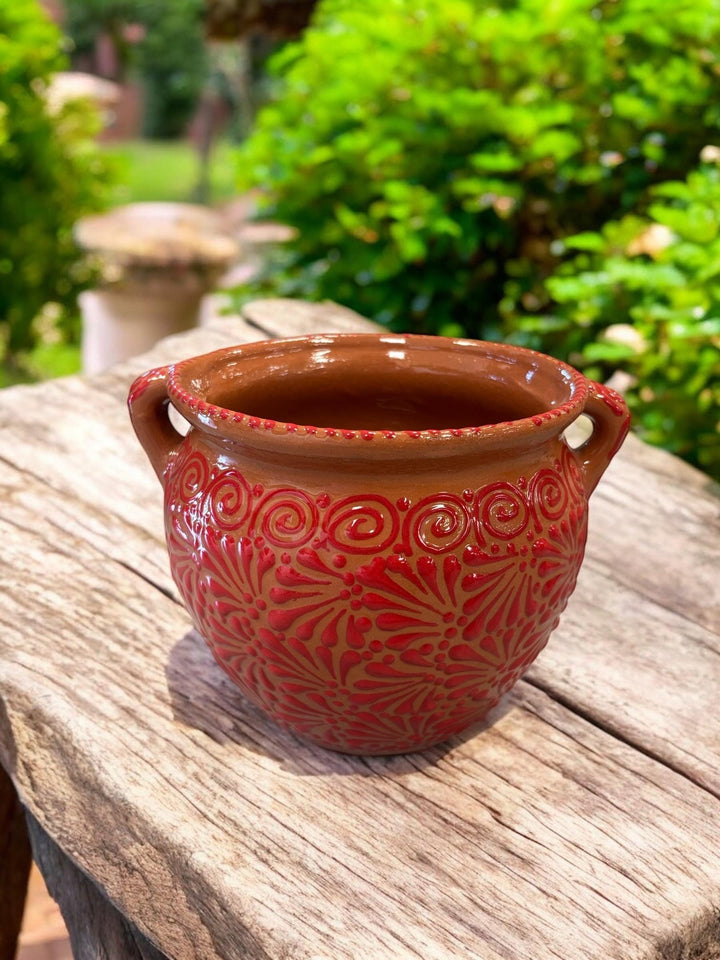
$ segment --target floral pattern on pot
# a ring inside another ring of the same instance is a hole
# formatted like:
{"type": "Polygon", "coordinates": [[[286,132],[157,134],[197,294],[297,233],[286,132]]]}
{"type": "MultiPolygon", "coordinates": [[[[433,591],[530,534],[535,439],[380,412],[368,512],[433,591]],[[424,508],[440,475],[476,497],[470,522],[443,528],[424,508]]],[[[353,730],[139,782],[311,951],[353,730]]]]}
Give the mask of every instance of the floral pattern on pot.
{"type": "Polygon", "coordinates": [[[223,469],[195,446],[186,442],[170,464],[166,476],[166,531],[173,576],[197,627],[219,663],[244,693],[285,726],[326,747],[364,754],[400,753],[432,745],[480,720],[527,669],[545,645],[574,588],[585,546],[587,501],[577,457],[563,444],[559,458],[530,476],[491,482],[481,487],[394,500],[373,492],[335,498],[329,492],[253,484],[235,467],[223,469]]]}

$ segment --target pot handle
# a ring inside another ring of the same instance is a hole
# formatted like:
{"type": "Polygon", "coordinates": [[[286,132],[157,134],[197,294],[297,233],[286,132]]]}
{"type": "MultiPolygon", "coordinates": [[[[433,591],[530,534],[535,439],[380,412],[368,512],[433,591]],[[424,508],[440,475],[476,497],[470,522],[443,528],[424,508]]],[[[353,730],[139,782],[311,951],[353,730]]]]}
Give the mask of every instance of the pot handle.
{"type": "Polygon", "coordinates": [[[128,396],[128,407],[133,428],[160,481],[164,486],[164,475],[171,455],[177,448],[182,439],[170,422],[168,415],[170,400],[167,388],[167,381],[171,366],[153,369],[137,378],[131,386],[128,396]]]}
{"type": "Polygon", "coordinates": [[[605,385],[588,380],[589,391],[583,412],[593,421],[593,434],[575,452],[579,458],[587,497],[590,496],[609,464],[622,445],[630,426],[630,414],[624,398],[618,393],[605,385]]]}

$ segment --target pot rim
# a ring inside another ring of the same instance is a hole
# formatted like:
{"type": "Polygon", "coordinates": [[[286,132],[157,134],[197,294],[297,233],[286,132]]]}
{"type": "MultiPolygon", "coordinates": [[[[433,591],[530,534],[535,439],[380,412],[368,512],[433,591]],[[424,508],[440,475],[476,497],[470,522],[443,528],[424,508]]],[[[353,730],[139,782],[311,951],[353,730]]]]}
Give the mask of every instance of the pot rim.
{"type": "Polygon", "coordinates": [[[397,453],[419,443],[426,447],[440,446],[447,452],[448,441],[464,441],[506,447],[521,437],[535,445],[561,433],[583,412],[589,392],[590,381],[575,368],[553,357],[524,347],[498,342],[413,334],[373,333],[328,333],[256,341],[223,348],[178,362],[168,367],[167,388],[171,402],[188,421],[205,433],[224,439],[245,441],[276,449],[280,441],[286,451],[288,442],[302,439],[306,450],[308,442],[332,448],[332,455],[353,456],[350,448],[365,447],[363,440],[397,453]],[[519,361],[536,370],[552,371],[557,375],[559,402],[533,415],[506,421],[454,428],[410,430],[350,429],[289,422],[251,415],[210,402],[202,394],[202,374],[218,364],[255,356],[282,356],[284,351],[312,350],[321,347],[364,345],[372,343],[415,349],[473,350],[477,355],[511,363],[519,361]]]}

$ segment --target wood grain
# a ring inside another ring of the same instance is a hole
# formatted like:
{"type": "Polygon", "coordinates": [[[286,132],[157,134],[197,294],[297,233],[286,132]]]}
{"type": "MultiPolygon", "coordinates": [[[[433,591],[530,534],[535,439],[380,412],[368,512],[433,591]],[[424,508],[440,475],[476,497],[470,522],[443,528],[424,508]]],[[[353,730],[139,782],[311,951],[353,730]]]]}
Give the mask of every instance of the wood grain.
{"type": "Polygon", "coordinates": [[[21,926],[31,862],[31,854],[24,813],[11,779],[0,765],[0,960],[14,960],[19,932],[21,926]]]}
{"type": "MultiPolygon", "coordinates": [[[[169,958],[399,959],[412,958],[645,960],[720,899],[718,768],[720,757],[717,716],[718,636],[711,614],[717,553],[716,499],[689,467],[634,442],[627,445],[593,500],[587,564],[568,611],[533,673],[500,707],[487,728],[416,757],[364,760],[325,753],[277,729],[237,693],[191,628],[167,571],[158,484],[128,426],[123,400],[132,376],[150,366],[264,334],[286,333],[295,305],[247,309],[253,325],[236,318],[168,342],[149,355],[99,378],[8,390],[0,394],[0,535],[4,547],[0,578],[0,697],[8,717],[0,722],[0,760],[12,773],[30,810],[58,846],[169,958]]],[[[332,330],[334,307],[311,308],[292,331],[332,330]]]]}
{"type": "Polygon", "coordinates": [[[252,302],[245,305],[242,312],[243,319],[258,331],[261,337],[287,337],[305,335],[309,332],[361,333],[366,332],[377,333],[380,327],[348,308],[329,302],[318,304],[308,303],[299,300],[277,299],[269,298],[252,302]]]}

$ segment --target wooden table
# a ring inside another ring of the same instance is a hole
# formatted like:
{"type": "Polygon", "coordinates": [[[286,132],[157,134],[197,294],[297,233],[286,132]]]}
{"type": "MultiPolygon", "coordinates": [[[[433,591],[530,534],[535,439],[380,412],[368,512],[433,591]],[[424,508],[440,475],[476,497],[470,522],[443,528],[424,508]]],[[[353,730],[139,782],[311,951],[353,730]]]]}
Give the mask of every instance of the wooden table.
{"type": "Polygon", "coordinates": [[[0,781],[0,958],[9,957],[27,864],[24,810],[37,859],[64,911],[77,957],[282,960],[620,960],[718,956],[720,885],[720,501],[707,478],[672,457],[630,438],[593,497],[587,558],[574,596],[546,652],[482,730],[419,755],[377,759],[348,758],[305,745],[277,728],[237,693],[193,630],[169,575],[162,530],[161,489],[128,424],[124,397],[134,375],[149,367],[233,342],[312,331],[368,328],[367,322],[337,307],[265,302],[205,329],[164,342],[151,354],[93,379],[74,378],[0,392],[1,585],[0,614],[0,762],[9,776],[0,781]]]}

